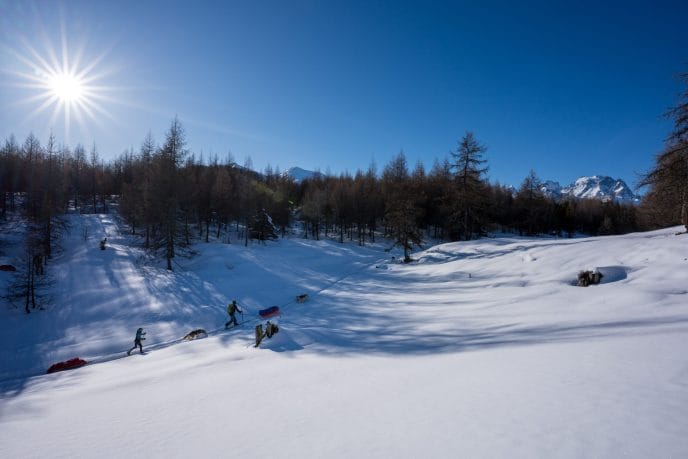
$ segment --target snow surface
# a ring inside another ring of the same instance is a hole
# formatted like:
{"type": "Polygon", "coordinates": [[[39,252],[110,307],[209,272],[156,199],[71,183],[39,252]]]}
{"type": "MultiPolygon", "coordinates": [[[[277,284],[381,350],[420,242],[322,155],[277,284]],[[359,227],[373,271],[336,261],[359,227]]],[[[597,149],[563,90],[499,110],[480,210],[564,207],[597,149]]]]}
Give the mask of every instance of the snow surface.
{"type": "Polygon", "coordinates": [[[263,245],[198,244],[196,258],[176,260],[175,273],[168,273],[134,248],[113,215],[75,215],[61,254],[50,265],[61,281],[54,288],[54,307],[27,315],[13,308],[0,310],[0,457],[177,457],[209,454],[214,457],[405,457],[688,457],[688,285],[688,236],[675,236],[676,229],[619,236],[572,239],[499,238],[437,245],[414,255],[415,263],[401,264],[382,242],[365,247],[292,237],[263,245]],[[254,349],[253,326],[260,323],[256,310],[274,305],[281,306],[280,333],[254,349]],[[223,331],[226,303],[236,297],[248,322],[235,330],[223,331]],[[51,363],[77,356],[93,362],[81,369],[44,375],[51,363]],[[600,286],[575,287],[578,270],[597,268],[605,275],[600,286]],[[139,325],[147,330],[146,355],[124,356],[139,325]],[[178,339],[195,328],[205,328],[211,336],[187,343],[178,339]],[[309,301],[298,305],[293,297],[308,292],[309,301]],[[98,250],[98,240],[107,235],[107,250],[98,250]]]}

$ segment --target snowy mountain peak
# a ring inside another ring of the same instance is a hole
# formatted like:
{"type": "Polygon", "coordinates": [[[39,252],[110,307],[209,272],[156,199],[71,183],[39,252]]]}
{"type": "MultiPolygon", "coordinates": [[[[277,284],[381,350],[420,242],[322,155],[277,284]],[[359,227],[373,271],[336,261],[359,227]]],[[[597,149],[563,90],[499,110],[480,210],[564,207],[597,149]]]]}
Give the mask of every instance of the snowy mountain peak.
{"type": "Polygon", "coordinates": [[[611,200],[622,202],[636,202],[639,198],[632,192],[630,187],[621,179],[617,179],[607,176],[599,176],[596,175],[587,177],[580,177],[573,183],[563,188],[558,182],[548,181],[542,183],[541,189],[546,196],[558,199],[568,198],[581,199],[599,199],[604,201],[611,200]]]}
{"type": "Polygon", "coordinates": [[[283,172],[283,177],[288,177],[297,182],[301,182],[308,179],[316,178],[322,176],[321,172],[316,172],[303,169],[299,167],[292,167],[283,172]]]}
{"type": "Polygon", "coordinates": [[[548,180],[549,181],[542,182],[540,188],[543,193],[548,197],[553,197],[557,198],[561,197],[561,193],[562,187],[559,183],[554,181],[548,180]]]}

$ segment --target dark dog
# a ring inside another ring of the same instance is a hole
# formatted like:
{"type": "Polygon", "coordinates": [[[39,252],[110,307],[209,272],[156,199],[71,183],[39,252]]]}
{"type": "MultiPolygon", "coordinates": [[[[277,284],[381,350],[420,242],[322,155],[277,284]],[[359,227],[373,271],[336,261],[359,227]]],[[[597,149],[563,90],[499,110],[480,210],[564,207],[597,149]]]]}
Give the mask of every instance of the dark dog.
{"type": "Polygon", "coordinates": [[[193,340],[199,338],[203,338],[208,336],[207,333],[204,329],[197,329],[190,332],[186,335],[184,336],[183,340],[189,340],[187,341],[193,340]]]}

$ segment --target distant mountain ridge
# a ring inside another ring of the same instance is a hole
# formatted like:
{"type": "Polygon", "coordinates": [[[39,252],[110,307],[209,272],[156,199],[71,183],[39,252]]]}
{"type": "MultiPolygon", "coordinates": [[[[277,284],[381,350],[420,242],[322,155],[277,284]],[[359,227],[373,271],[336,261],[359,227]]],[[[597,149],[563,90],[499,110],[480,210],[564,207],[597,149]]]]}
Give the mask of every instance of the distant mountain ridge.
{"type": "Polygon", "coordinates": [[[637,202],[641,199],[632,192],[631,188],[621,179],[617,179],[607,176],[595,176],[581,177],[571,184],[567,186],[561,186],[558,182],[552,181],[546,181],[541,184],[541,190],[545,195],[554,199],[564,199],[568,198],[581,199],[598,199],[604,201],[631,202],[637,202]]]}
{"type": "MultiPolygon", "coordinates": [[[[581,177],[569,185],[563,186],[558,182],[549,180],[542,182],[540,189],[547,197],[557,200],[568,199],[598,199],[604,201],[629,202],[639,202],[640,197],[633,193],[632,189],[621,179],[617,179],[607,176],[602,176],[594,175],[581,177]]],[[[301,182],[305,180],[324,176],[319,172],[310,171],[299,167],[292,167],[283,172],[283,176],[292,178],[295,182],[301,182]]]]}

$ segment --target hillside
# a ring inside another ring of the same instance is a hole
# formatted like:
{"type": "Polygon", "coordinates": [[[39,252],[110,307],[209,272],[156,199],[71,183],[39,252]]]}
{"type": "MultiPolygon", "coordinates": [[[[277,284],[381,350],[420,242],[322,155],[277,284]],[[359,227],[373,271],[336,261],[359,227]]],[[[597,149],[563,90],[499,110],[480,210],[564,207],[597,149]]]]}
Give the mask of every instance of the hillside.
{"type": "Polygon", "coordinates": [[[674,236],[675,229],[610,237],[567,239],[500,238],[439,245],[414,254],[415,263],[399,264],[381,243],[363,248],[350,244],[289,238],[265,245],[199,244],[195,259],[178,259],[174,274],[166,272],[134,248],[110,215],[73,216],[72,229],[53,268],[61,278],[52,309],[27,316],[16,310],[1,311],[0,453],[1,457],[121,457],[131,455],[162,457],[201,454],[238,457],[432,457],[663,457],[688,455],[688,393],[686,386],[688,358],[682,350],[688,337],[688,291],[685,286],[688,252],[683,236],[674,236]],[[255,311],[273,304],[283,308],[279,333],[256,349],[253,345],[253,325],[260,322],[255,311]],[[244,307],[247,323],[237,330],[223,331],[226,302],[233,297],[244,307]],[[48,364],[78,355],[95,363],[77,370],[43,376],[48,364]],[[600,285],[583,288],[573,286],[578,270],[597,267],[606,275],[600,285]],[[148,330],[147,355],[124,356],[139,325],[148,330]],[[186,332],[202,326],[212,336],[192,342],[177,342],[186,332]],[[96,242],[107,234],[108,248],[100,252],[96,242]],[[294,295],[309,293],[308,302],[297,305],[294,295]]]}

